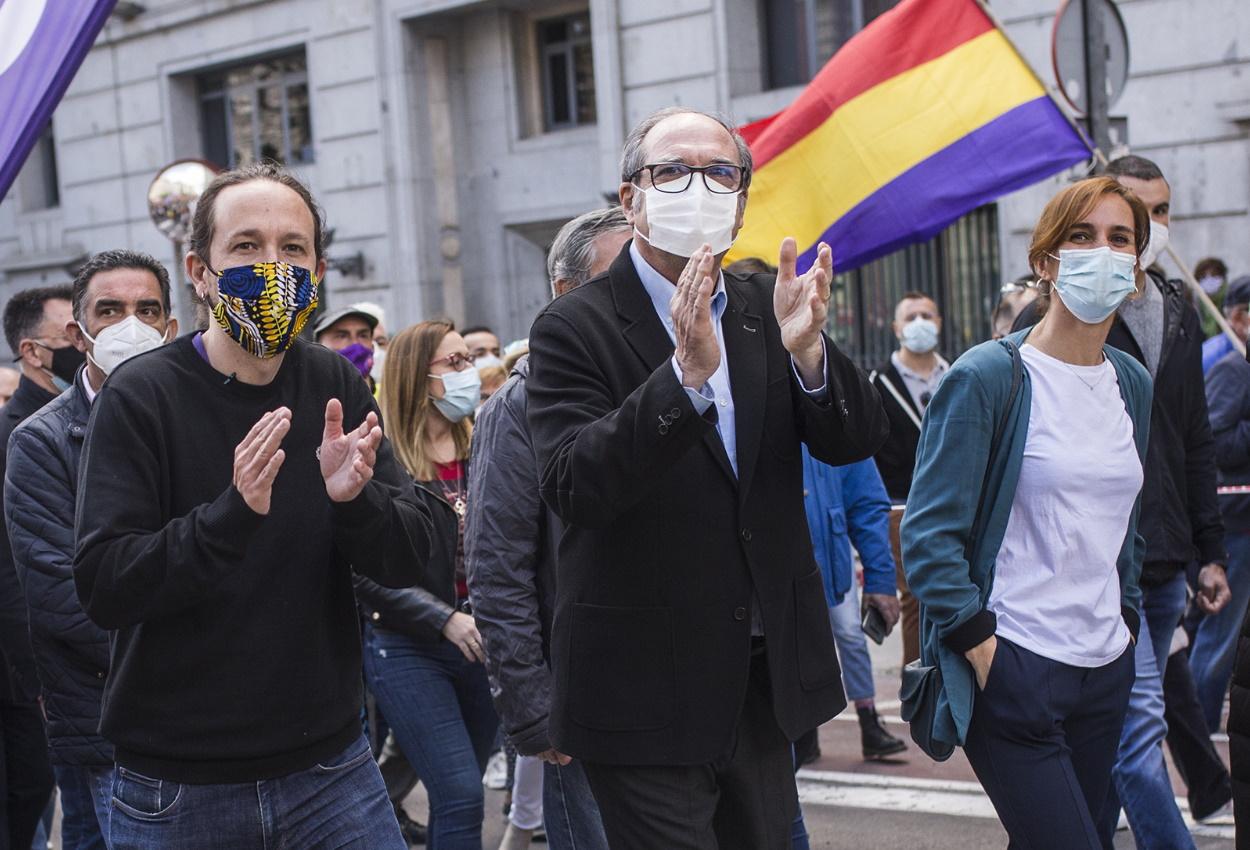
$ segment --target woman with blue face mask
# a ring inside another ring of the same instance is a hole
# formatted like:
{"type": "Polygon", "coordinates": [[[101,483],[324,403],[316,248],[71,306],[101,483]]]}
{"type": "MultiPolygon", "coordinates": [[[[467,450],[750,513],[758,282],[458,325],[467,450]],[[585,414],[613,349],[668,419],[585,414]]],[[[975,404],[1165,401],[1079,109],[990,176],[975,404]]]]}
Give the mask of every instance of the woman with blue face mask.
{"type": "Polygon", "coordinates": [[[464,519],[470,494],[467,489],[472,414],[480,399],[480,378],[463,338],[450,322],[427,321],[408,328],[391,339],[384,368],[380,402],[386,431],[398,459],[410,473],[418,493],[431,508],[437,532],[428,572],[439,577],[428,586],[392,589],[358,578],[357,597],[365,614],[364,663],[367,683],[399,746],[426,787],[430,802],[427,846],[432,850],[480,850],[484,809],[482,776],[498,727],[484,664],[485,648],[468,607],[463,552],[464,519]]]}
{"type": "Polygon", "coordinates": [[[1033,328],[972,348],[953,365],[926,410],[902,534],[906,577],[921,606],[921,659],[905,671],[905,716],[912,716],[913,734],[938,758],[961,744],[1015,847],[1101,848],[1097,825],[1110,791],[1112,772],[1134,675],[1133,646],[1140,625],[1140,573],[1145,545],[1137,531],[1151,395],[1150,377],[1136,360],[1104,344],[1118,305],[1138,292],[1143,276],[1137,259],[1146,249],[1150,231],[1147,211],[1134,195],[1110,178],[1091,178],[1069,186],[1049,201],[1035,229],[1028,257],[1046,304],[1045,318],[1033,328]],[[920,676],[929,677],[931,700],[919,695],[920,676]]]}

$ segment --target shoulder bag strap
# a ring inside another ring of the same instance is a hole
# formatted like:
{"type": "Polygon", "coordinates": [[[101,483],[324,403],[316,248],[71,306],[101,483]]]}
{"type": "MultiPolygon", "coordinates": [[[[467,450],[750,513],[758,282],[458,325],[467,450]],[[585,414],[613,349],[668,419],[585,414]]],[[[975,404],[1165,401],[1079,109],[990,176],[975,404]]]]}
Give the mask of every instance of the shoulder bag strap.
{"type": "Polygon", "coordinates": [[[918,430],[922,429],[921,421],[912,407],[904,399],[887,375],[880,373],[873,373],[879,375],[882,384],[893,397],[898,404],[915,425],[918,430]]]}

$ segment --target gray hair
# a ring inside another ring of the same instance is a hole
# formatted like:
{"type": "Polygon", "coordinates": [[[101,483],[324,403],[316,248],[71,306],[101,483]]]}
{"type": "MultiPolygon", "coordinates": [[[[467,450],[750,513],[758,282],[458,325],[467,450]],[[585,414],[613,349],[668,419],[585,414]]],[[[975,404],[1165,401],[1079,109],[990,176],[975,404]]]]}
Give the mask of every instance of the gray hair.
{"type": "Polygon", "coordinates": [[[563,279],[572,282],[574,288],[589,280],[589,271],[595,260],[595,241],[602,235],[617,231],[628,230],[630,226],[621,207],[615,205],[608,208],[596,210],[583,214],[566,223],[558,232],[548,253],[547,270],[553,289],[557,280],[563,279]]]}
{"type": "Polygon", "coordinates": [[[743,181],[743,191],[749,188],[753,170],[753,158],[748,144],[735,127],[722,115],[680,106],[670,106],[658,110],[641,121],[630,133],[623,146],[621,164],[621,182],[630,182],[632,178],[646,163],[645,138],[652,129],[662,121],[673,116],[685,114],[701,115],[710,118],[720,124],[731,136],[737,149],[739,164],[744,170],[743,181]]]}

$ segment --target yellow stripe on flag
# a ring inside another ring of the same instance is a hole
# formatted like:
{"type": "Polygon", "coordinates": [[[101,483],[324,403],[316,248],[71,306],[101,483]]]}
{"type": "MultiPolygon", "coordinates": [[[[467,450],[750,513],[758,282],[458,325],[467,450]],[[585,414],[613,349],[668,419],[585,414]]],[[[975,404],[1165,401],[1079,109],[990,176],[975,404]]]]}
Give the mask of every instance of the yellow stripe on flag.
{"type": "Polygon", "coordinates": [[[771,160],[753,176],[743,229],[725,261],[757,256],[774,263],[782,238],[795,236],[800,253],[815,242],[834,222],[877,190],[919,163],[1009,111],[1046,93],[1040,82],[996,28],[970,40],[938,58],[893,77],[849,101],[803,139],[771,160]]]}

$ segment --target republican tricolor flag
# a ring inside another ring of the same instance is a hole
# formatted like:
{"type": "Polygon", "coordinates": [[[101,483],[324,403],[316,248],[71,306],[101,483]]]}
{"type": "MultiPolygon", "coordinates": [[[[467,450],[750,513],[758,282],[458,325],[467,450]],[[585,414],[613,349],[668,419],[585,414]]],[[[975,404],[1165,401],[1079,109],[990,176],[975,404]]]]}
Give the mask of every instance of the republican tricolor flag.
{"type": "Polygon", "coordinates": [[[741,128],[753,152],[755,169],[744,226],[726,261],[749,257],[774,258],[784,236],[795,236],[800,248],[799,270],[811,266],[820,240],[831,245],[835,271],[847,271],[909,244],[928,239],[965,213],[1008,192],[1027,186],[1091,156],[1089,147],[1045,90],[1041,82],[976,0],[904,0],[856,35],[829,61],[792,105],[774,117],[741,128]]]}
{"type": "Polygon", "coordinates": [[[112,10],[117,0],[0,0],[0,196],[2,200],[112,10]]]}

